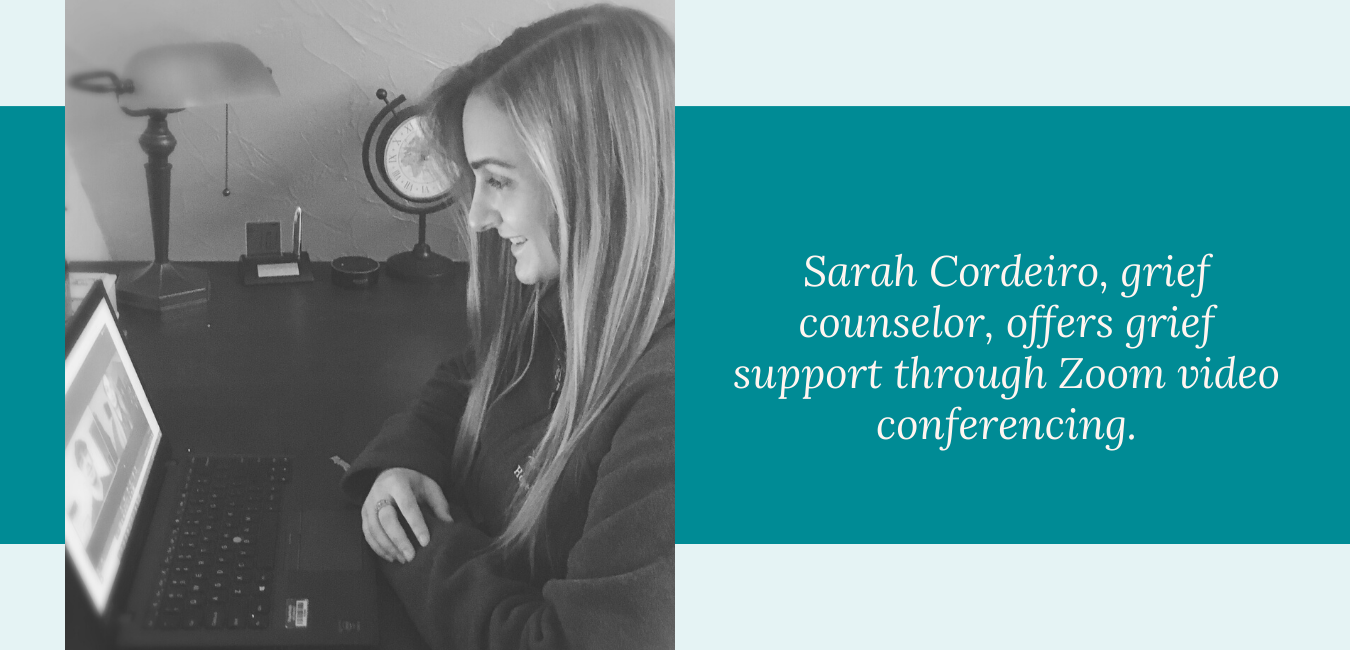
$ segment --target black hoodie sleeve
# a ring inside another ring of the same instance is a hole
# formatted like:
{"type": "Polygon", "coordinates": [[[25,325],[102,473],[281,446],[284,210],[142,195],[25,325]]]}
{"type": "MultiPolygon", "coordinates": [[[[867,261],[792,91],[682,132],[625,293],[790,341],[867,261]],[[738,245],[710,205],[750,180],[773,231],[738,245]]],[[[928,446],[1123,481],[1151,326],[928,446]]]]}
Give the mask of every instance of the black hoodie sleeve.
{"type": "Polygon", "coordinates": [[[473,369],[471,354],[467,352],[441,363],[410,410],[389,418],[376,436],[356,459],[342,480],[342,488],[351,499],[359,503],[363,500],[380,471],[395,467],[404,467],[420,472],[446,487],[455,434],[467,400],[473,369]]]}
{"type": "MultiPolygon", "coordinates": [[[[433,648],[533,648],[642,649],[674,647],[674,381],[672,360],[653,373],[637,376],[637,385],[601,425],[606,442],[594,470],[595,482],[586,505],[580,537],[567,553],[565,577],[538,585],[511,576],[489,537],[467,523],[430,520],[432,541],[407,564],[385,564],[386,573],[420,632],[433,648]]],[[[591,463],[579,450],[572,461],[591,463]]]]}

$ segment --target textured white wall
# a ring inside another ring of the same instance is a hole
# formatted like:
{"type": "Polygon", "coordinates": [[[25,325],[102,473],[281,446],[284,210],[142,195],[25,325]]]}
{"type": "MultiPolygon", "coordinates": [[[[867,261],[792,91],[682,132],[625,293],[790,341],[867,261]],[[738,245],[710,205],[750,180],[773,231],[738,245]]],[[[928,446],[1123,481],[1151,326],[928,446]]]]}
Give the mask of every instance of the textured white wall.
{"type": "Polygon", "coordinates": [[[103,232],[93,213],[92,207],[85,191],[82,180],[72,158],[70,148],[68,145],[65,149],[65,247],[67,259],[85,261],[102,261],[111,259],[103,232]]]}
{"type": "MultiPolygon", "coordinates": [[[[194,108],[169,116],[169,126],[179,142],[173,154],[170,255],[175,260],[232,260],[244,251],[244,222],[261,220],[288,221],[297,204],[305,208],[305,246],[317,260],[358,253],[380,259],[409,248],[417,239],[416,217],[393,211],[374,194],[365,179],[360,158],[362,138],[369,123],[383,105],[373,94],[380,87],[415,100],[443,69],[462,62],[498,42],[514,28],[566,8],[588,2],[518,0],[342,2],[251,0],[196,2],[161,0],[70,0],[66,12],[66,73],[108,69],[120,74],[133,53],[148,46],[180,42],[231,41],[248,47],[271,69],[283,96],[230,105],[230,197],[223,197],[225,131],[223,106],[194,108]]],[[[113,260],[145,260],[153,257],[143,163],[147,160],[137,141],[147,121],[122,115],[112,96],[66,90],[66,141],[113,260]]],[[[462,260],[465,252],[462,225],[451,222],[448,210],[428,217],[428,240],[434,250],[462,260]]],[[[622,0],[616,3],[642,8],[674,31],[674,0],[622,0]]],[[[82,246],[95,233],[72,232],[82,246]]]]}

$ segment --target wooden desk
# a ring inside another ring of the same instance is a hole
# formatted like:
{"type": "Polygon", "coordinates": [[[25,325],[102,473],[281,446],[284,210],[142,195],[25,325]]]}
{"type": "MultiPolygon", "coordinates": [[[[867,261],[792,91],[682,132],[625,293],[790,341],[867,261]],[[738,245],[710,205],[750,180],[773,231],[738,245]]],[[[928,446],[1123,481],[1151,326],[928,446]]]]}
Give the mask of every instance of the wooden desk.
{"type": "MultiPolygon", "coordinates": [[[[451,276],[428,284],[406,283],[384,275],[373,289],[355,290],[332,285],[327,263],[315,263],[316,282],[246,287],[239,282],[235,262],[191,264],[209,271],[212,291],[208,304],[163,314],[121,307],[120,322],[131,357],[167,441],[178,456],[184,453],[311,454],[351,459],[361,451],[387,417],[408,406],[439,362],[460,350],[468,340],[464,306],[468,265],[459,266],[451,276]]],[[[426,648],[392,591],[381,583],[381,648],[426,648]]],[[[116,272],[141,266],[134,263],[75,263],[70,270],[116,272]]]]}

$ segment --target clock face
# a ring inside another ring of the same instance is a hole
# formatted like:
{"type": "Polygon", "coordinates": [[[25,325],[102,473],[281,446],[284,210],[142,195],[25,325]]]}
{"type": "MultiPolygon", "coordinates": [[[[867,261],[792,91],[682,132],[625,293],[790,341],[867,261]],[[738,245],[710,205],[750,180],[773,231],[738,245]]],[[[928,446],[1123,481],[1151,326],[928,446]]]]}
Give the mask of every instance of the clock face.
{"type": "Polygon", "coordinates": [[[390,135],[380,160],[385,169],[392,188],[405,198],[416,201],[426,201],[435,199],[449,192],[454,171],[453,164],[442,160],[430,138],[422,115],[413,115],[397,126],[390,135]]]}

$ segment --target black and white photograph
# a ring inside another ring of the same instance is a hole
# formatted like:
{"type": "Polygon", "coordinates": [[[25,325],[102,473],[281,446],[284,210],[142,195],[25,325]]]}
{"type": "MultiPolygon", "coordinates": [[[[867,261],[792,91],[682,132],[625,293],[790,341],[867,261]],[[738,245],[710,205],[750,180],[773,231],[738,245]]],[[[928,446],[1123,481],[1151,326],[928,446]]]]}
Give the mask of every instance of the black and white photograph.
{"type": "Polygon", "coordinates": [[[66,2],[66,643],[68,648],[672,648],[675,635],[674,0],[585,2],[389,1],[98,2],[66,2]],[[118,461],[147,427],[163,438],[138,450],[137,489],[117,489],[118,461]],[[124,513],[119,544],[87,570],[106,512],[124,513]],[[72,390],[71,376],[103,376],[95,390],[72,390]]]}

